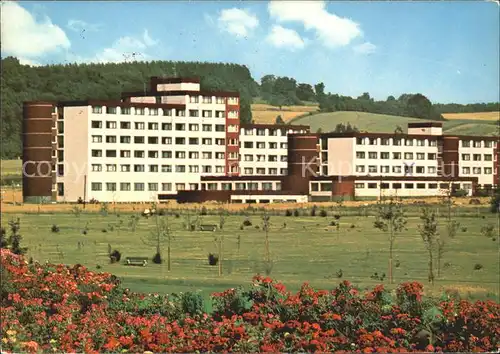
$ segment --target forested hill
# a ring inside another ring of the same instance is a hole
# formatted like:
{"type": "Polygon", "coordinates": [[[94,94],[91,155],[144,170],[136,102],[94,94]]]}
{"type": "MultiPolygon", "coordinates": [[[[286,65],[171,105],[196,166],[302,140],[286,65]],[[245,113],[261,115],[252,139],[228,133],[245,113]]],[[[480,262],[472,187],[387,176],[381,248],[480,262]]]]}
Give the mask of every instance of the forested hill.
{"type": "Polygon", "coordinates": [[[11,56],[1,60],[1,120],[1,159],[16,158],[21,155],[22,148],[21,143],[22,111],[23,101],[36,100],[78,100],[90,98],[101,99],[120,99],[121,92],[128,91],[137,91],[144,87],[149,88],[149,78],[153,76],[169,76],[200,77],[202,90],[239,91],[241,99],[241,117],[243,121],[250,122],[251,116],[250,105],[253,97],[258,95],[258,85],[253,79],[247,67],[235,64],[191,62],[180,62],[164,61],[98,64],[79,64],[55,65],[36,67],[20,65],[17,59],[11,56]]]}

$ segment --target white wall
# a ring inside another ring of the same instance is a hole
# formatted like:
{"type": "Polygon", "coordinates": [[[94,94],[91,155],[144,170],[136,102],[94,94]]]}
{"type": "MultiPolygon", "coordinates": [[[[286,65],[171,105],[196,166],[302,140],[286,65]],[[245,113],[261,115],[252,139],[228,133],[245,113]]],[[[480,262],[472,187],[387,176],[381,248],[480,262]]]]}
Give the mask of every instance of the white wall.
{"type": "Polygon", "coordinates": [[[494,184],[494,176],[495,168],[494,164],[496,160],[496,157],[494,153],[494,141],[491,148],[486,148],[484,140],[481,143],[481,147],[474,147],[473,143],[474,142],[470,141],[470,147],[463,147],[463,139],[459,143],[459,176],[464,177],[478,177],[478,184],[482,185],[487,184],[494,184]],[[481,161],[473,161],[473,154],[481,154],[481,161]],[[484,155],[487,154],[492,155],[492,161],[484,161],[484,155]],[[474,174],[474,167],[481,167],[481,174],[474,174]],[[470,167],[470,174],[464,174],[463,167],[470,167]],[[470,160],[463,160],[463,154],[470,154],[470,160]],[[484,167],[491,168],[491,174],[485,174],[484,167]]]}

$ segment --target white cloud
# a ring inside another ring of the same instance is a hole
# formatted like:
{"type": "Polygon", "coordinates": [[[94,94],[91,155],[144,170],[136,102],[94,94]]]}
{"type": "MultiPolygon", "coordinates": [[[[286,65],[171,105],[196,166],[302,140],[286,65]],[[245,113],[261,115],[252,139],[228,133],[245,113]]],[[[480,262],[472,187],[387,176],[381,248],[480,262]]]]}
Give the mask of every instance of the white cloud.
{"type": "Polygon", "coordinates": [[[266,40],[272,44],[277,47],[287,48],[291,50],[300,49],[304,48],[305,44],[304,40],[300,36],[297,32],[291,29],[288,29],[278,25],[272,27],[270,34],[267,36],[266,40]]]}
{"type": "Polygon", "coordinates": [[[366,43],[363,43],[353,47],[353,49],[356,53],[361,54],[370,54],[375,52],[377,48],[375,45],[369,42],[364,42],[366,43]]]}
{"type": "Polygon", "coordinates": [[[217,21],[220,29],[227,32],[239,37],[245,37],[249,35],[259,24],[257,17],[246,10],[235,8],[225,9],[221,11],[217,21]]]}
{"type": "Polygon", "coordinates": [[[2,52],[18,57],[33,58],[37,58],[47,53],[53,52],[61,48],[69,49],[70,42],[64,31],[58,26],[53,24],[47,16],[41,21],[37,21],[32,14],[22,7],[17,2],[11,1],[2,1],[1,6],[1,32],[2,52]]]}
{"type": "Polygon", "coordinates": [[[87,31],[91,31],[95,32],[100,30],[102,26],[99,24],[93,24],[80,20],[79,20],[72,19],[68,21],[67,26],[70,30],[77,32],[87,31]]]}
{"type": "Polygon", "coordinates": [[[68,57],[69,61],[74,62],[89,62],[110,63],[114,63],[132,61],[144,61],[153,59],[153,55],[148,52],[160,42],[151,38],[147,29],[146,29],[141,36],[126,36],[118,39],[109,47],[105,48],[94,56],[92,57],[83,57],[69,54],[68,57]]]}
{"type": "Polygon", "coordinates": [[[315,31],[318,38],[326,47],[333,48],[347,45],[355,38],[363,35],[359,24],[349,19],[340,17],[327,11],[325,1],[288,1],[274,0],[269,2],[268,9],[270,16],[280,22],[297,22],[302,23],[305,29],[315,31]]]}
{"type": "Polygon", "coordinates": [[[24,58],[18,58],[19,62],[21,65],[36,66],[41,66],[41,64],[37,62],[30,59],[24,58]]]}

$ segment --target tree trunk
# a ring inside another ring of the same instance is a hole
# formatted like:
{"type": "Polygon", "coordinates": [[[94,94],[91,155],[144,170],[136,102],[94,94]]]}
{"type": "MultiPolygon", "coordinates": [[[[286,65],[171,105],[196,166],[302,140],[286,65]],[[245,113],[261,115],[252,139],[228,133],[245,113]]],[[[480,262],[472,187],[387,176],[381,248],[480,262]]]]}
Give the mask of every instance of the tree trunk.
{"type": "Polygon", "coordinates": [[[434,285],[434,281],[433,264],[433,256],[432,251],[433,250],[429,249],[429,264],[428,262],[429,268],[429,283],[430,281],[432,285],[434,285]]]}
{"type": "Polygon", "coordinates": [[[171,252],[170,241],[167,248],[167,269],[170,273],[171,267],[171,252]]]}
{"type": "Polygon", "coordinates": [[[218,270],[218,275],[221,276],[222,276],[222,271],[223,253],[223,237],[221,234],[219,237],[219,256],[218,265],[219,263],[218,270]]]}
{"type": "Polygon", "coordinates": [[[393,245],[394,241],[393,228],[391,223],[390,228],[390,238],[389,257],[389,268],[388,272],[389,276],[389,281],[391,285],[393,282],[393,245]]]}

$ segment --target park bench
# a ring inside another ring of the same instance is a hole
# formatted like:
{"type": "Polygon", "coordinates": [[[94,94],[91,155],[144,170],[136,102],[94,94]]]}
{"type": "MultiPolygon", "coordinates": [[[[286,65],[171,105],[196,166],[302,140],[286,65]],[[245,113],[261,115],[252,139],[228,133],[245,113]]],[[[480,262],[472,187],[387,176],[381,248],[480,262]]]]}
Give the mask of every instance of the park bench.
{"type": "Polygon", "coordinates": [[[216,231],[217,227],[217,225],[211,224],[206,224],[204,225],[200,225],[200,231],[212,231],[212,232],[216,231]]]}
{"type": "Polygon", "coordinates": [[[125,261],[127,265],[135,265],[146,266],[148,262],[148,258],[146,257],[126,257],[126,259],[125,261]]]}

